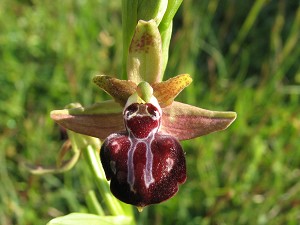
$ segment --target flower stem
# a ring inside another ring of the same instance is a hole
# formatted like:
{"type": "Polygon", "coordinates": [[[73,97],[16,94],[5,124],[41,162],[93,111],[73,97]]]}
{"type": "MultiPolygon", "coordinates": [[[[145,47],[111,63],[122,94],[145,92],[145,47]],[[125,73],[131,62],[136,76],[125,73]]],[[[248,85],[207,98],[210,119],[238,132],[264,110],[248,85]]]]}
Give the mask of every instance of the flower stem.
{"type": "Polygon", "coordinates": [[[105,216],[104,210],[103,209],[96,196],[95,192],[92,190],[90,190],[87,195],[86,200],[89,208],[91,212],[91,213],[96,214],[101,216],[105,216]]]}
{"type": "Polygon", "coordinates": [[[101,163],[99,158],[96,154],[97,151],[90,145],[88,145],[83,151],[84,157],[92,172],[95,178],[95,181],[98,188],[104,200],[104,201],[112,215],[125,215],[125,213],[119,201],[111,194],[108,182],[106,180],[105,174],[102,168],[101,163]]]}

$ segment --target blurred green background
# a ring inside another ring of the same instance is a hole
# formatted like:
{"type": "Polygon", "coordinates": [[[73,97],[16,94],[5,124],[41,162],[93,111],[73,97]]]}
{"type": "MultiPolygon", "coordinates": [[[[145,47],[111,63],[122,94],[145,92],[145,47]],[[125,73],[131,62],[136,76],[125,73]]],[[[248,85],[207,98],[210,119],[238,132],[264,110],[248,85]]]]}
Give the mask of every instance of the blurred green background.
{"type": "MultiPolygon", "coordinates": [[[[174,20],[174,27],[170,50],[170,58],[164,79],[183,73],[189,73],[195,80],[176,100],[213,110],[235,110],[239,117],[228,130],[216,133],[183,143],[187,159],[188,179],[174,198],[162,204],[148,207],[141,213],[135,213],[138,224],[148,225],[169,224],[199,225],[212,224],[220,225],[231,224],[299,224],[300,218],[300,106],[300,4],[298,0],[247,0],[243,1],[225,0],[184,0],[174,20]]],[[[18,0],[0,0],[0,182],[0,224],[6,225],[17,224],[31,225],[44,224],[54,217],[74,212],[88,212],[85,197],[94,184],[89,170],[82,159],[72,171],[63,174],[38,176],[30,175],[24,164],[53,165],[62,142],[58,127],[49,119],[49,112],[54,109],[60,109],[70,102],[81,102],[84,106],[110,97],[90,81],[95,74],[121,75],[122,55],[121,1],[88,0],[18,0]]]]}

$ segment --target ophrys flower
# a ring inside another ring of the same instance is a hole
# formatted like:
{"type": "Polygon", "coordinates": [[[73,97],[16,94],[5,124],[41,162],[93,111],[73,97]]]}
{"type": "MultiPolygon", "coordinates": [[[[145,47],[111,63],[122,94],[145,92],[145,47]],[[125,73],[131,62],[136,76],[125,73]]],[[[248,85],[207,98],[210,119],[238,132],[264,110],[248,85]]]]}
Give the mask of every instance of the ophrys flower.
{"type": "Polygon", "coordinates": [[[129,51],[127,68],[128,80],[122,80],[104,75],[99,75],[94,78],[94,82],[113,97],[115,101],[105,101],[86,108],[82,107],[53,111],[50,116],[62,126],[73,131],[105,140],[100,151],[101,159],[107,179],[111,180],[111,192],[122,201],[140,207],[164,201],[173,196],[178,191],[178,184],[183,183],[186,177],[185,157],[179,141],[198,137],[209,133],[227,128],[236,118],[236,112],[221,112],[211,111],[174,101],[175,97],[187,86],[193,81],[188,74],[179,75],[162,82],[162,74],[161,69],[162,61],[161,40],[157,25],[154,21],[139,21],[129,51]]]}

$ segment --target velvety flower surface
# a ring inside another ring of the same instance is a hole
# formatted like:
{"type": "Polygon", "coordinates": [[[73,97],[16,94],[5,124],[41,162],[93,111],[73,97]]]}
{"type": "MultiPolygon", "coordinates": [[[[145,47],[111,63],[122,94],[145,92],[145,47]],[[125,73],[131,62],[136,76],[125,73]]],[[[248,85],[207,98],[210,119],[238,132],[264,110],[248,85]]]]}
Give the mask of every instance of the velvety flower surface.
{"type": "MultiPolygon", "coordinates": [[[[133,103],[124,109],[124,123],[126,128],[126,132],[113,133],[106,139],[101,148],[100,154],[102,164],[106,174],[107,179],[111,181],[111,191],[116,197],[126,203],[142,207],[150,204],[159,203],[168,199],[174,195],[178,190],[178,184],[183,183],[186,179],[186,167],[184,154],[180,144],[177,139],[169,135],[158,133],[161,122],[161,111],[158,104],[144,103],[133,103]]],[[[154,102],[157,99],[153,98],[154,102]]]]}

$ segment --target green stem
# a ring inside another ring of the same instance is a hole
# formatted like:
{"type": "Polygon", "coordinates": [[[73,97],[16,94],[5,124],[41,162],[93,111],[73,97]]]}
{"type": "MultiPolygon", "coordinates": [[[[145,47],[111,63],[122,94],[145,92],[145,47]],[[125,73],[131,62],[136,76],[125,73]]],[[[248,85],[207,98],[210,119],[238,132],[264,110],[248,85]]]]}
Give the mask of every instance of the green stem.
{"type": "Polygon", "coordinates": [[[137,22],[138,0],[122,0],[122,20],[123,48],[123,63],[122,67],[123,67],[122,75],[121,79],[127,79],[127,59],[129,47],[131,42],[137,22]]]}
{"type": "Polygon", "coordinates": [[[104,200],[104,201],[112,215],[124,215],[126,214],[123,209],[119,201],[111,194],[108,182],[107,182],[104,171],[103,171],[99,157],[96,154],[96,150],[90,145],[89,145],[82,151],[84,156],[84,157],[92,172],[95,178],[95,181],[98,188],[104,200]]]}
{"type": "Polygon", "coordinates": [[[88,193],[87,197],[86,198],[87,204],[89,208],[91,213],[96,214],[101,216],[105,216],[104,210],[103,209],[96,196],[95,192],[92,190],[91,189],[88,193]]]}
{"type": "Polygon", "coordinates": [[[164,76],[165,69],[166,70],[167,65],[169,56],[169,47],[172,33],[172,29],[173,25],[172,21],[171,21],[168,28],[167,29],[162,31],[160,29],[161,34],[162,44],[162,65],[161,72],[164,76]]]}

